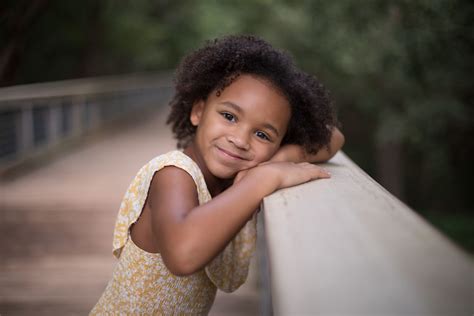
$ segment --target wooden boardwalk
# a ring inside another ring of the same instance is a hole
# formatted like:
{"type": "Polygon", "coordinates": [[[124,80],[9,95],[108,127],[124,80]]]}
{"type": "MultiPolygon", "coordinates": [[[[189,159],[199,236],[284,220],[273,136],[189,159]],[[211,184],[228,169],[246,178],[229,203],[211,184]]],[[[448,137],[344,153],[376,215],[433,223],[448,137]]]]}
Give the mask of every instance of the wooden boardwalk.
{"type": "MultiPolygon", "coordinates": [[[[111,241],[114,222],[121,199],[129,183],[140,167],[156,155],[172,149],[175,145],[168,128],[164,124],[166,109],[146,118],[90,136],[87,142],[11,180],[0,182],[0,315],[86,315],[98,299],[110,277],[115,260],[111,253],[111,241]]],[[[210,315],[258,315],[259,300],[254,262],[249,279],[243,287],[233,294],[219,293],[210,315]]]]}

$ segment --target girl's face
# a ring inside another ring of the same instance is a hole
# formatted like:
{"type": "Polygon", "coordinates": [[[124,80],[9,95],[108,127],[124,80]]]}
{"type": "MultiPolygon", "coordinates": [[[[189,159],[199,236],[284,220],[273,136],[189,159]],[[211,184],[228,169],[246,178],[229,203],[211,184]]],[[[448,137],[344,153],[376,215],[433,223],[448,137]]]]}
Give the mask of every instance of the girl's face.
{"type": "Polygon", "coordinates": [[[190,118],[192,123],[197,129],[194,140],[188,149],[189,154],[195,159],[206,177],[212,176],[221,179],[229,179],[235,176],[239,171],[253,167],[262,162],[269,160],[277,151],[286,132],[291,113],[291,109],[288,101],[284,95],[267,80],[243,73],[217,96],[214,91],[205,99],[194,104],[190,118]]]}

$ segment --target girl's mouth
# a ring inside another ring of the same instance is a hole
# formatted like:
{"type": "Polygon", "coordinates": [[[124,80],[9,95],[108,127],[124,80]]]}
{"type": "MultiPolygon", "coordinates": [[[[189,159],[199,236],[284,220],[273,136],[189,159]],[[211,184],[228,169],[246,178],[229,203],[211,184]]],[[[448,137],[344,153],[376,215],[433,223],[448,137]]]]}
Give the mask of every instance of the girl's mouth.
{"type": "Polygon", "coordinates": [[[248,160],[243,157],[230,151],[224,149],[220,147],[216,146],[217,149],[220,154],[225,157],[229,159],[229,158],[235,160],[248,160]]]}

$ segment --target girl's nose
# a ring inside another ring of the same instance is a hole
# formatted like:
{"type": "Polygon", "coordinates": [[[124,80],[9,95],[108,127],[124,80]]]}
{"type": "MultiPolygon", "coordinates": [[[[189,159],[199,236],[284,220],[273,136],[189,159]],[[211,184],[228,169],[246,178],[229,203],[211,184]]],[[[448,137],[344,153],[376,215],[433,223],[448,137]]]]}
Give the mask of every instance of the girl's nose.
{"type": "Polygon", "coordinates": [[[241,132],[239,133],[235,133],[227,136],[228,141],[232,143],[238,148],[243,150],[247,150],[251,147],[250,146],[247,135],[245,133],[241,132]]]}

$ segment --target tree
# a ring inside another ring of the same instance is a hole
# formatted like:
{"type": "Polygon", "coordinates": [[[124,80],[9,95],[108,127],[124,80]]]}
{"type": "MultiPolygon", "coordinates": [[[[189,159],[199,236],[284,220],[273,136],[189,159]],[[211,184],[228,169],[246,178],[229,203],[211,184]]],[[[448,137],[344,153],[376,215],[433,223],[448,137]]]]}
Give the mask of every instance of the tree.
{"type": "Polygon", "coordinates": [[[235,2],[227,1],[152,1],[140,0],[119,2],[114,0],[70,2],[49,0],[10,1],[0,3],[2,46],[0,50],[0,81],[2,85],[54,80],[85,76],[173,69],[185,53],[201,45],[204,40],[226,34],[245,33],[260,35],[275,45],[291,52],[301,67],[317,75],[333,92],[347,136],[346,152],[361,166],[409,204],[419,210],[469,209],[474,203],[470,189],[471,164],[473,127],[473,85],[471,77],[473,70],[473,23],[474,5],[468,0],[398,1],[371,0],[362,3],[350,0],[330,1],[309,1],[260,0],[235,2]]]}

